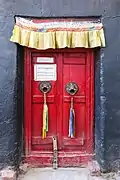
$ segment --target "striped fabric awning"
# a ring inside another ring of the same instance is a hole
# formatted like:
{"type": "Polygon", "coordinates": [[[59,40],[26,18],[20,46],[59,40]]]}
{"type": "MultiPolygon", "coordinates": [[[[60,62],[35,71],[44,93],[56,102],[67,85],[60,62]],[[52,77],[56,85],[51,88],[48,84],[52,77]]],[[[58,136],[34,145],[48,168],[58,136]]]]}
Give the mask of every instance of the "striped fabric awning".
{"type": "Polygon", "coordinates": [[[10,41],[17,43],[23,46],[24,46],[41,50],[52,48],[54,49],[59,48],[66,48],[64,47],[73,48],[77,47],[90,48],[101,47],[105,47],[105,40],[103,27],[102,23],[98,22],[91,21],[85,20],[87,21],[83,21],[79,19],[64,19],[38,20],[24,19],[26,18],[16,17],[16,21],[14,26],[13,33],[10,39],[10,41]]]}

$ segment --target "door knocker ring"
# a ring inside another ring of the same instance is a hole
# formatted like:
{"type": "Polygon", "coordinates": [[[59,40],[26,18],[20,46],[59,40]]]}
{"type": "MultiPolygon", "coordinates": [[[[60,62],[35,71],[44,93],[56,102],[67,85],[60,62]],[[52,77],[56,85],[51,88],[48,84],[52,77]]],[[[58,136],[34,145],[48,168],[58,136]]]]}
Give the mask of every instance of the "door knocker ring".
{"type": "Polygon", "coordinates": [[[42,81],[39,85],[39,89],[42,93],[46,93],[50,92],[50,91],[52,87],[51,83],[48,81],[42,81]]]}
{"type": "Polygon", "coordinates": [[[73,95],[74,95],[78,92],[79,88],[77,84],[74,82],[69,82],[66,86],[66,90],[68,94],[73,95]]]}

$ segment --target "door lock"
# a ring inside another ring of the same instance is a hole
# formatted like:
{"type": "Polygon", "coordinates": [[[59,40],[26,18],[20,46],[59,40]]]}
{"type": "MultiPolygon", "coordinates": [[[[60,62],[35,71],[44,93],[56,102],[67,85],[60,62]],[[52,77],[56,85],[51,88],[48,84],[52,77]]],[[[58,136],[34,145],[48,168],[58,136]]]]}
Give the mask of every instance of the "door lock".
{"type": "Polygon", "coordinates": [[[57,169],[58,167],[58,156],[57,158],[58,153],[57,150],[58,152],[57,141],[57,137],[55,136],[53,136],[52,140],[53,138],[53,169],[57,169]]]}
{"type": "Polygon", "coordinates": [[[69,82],[66,86],[66,90],[68,94],[73,95],[74,95],[78,92],[79,88],[77,84],[74,82],[69,82]]]}
{"type": "Polygon", "coordinates": [[[52,87],[51,83],[47,81],[42,81],[39,86],[39,88],[42,93],[46,93],[50,92],[50,91],[52,87]]]}

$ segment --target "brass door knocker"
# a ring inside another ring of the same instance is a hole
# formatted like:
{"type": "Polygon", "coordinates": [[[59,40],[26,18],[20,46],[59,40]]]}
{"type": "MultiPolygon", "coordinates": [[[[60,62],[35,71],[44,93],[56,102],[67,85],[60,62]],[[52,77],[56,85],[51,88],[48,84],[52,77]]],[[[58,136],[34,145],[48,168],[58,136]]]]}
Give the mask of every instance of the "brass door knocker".
{"type": "Polygon", "coordinates": [[[52,87],[51,83],[47,81],[42,81],[39,86],[39,88],[42,93],[46,93],[50,92],[50,91],[52,87]]]}
{"type": "Polygon", "coordinates": [[[77,84],[74,82],[69,82],[66,86],[66,90],[68,94],[73,95],[74,95],[78,92],[78,88],[79,89],[77,84]]]}
{"type": "Polygon", "coordinates": [[[70,138],[74,138],[75,136],[75,112],[73,102],[74,104],[74,99],[73,99],[75,94],[77,93],[79,89],[77,84],[73,82],[69,82],[66,86],[66,90],[68,94],[72,96],[71,98],[70,96],[71,101],[70,108],[69,123],[69,130],[68,135],[70,138]]]}

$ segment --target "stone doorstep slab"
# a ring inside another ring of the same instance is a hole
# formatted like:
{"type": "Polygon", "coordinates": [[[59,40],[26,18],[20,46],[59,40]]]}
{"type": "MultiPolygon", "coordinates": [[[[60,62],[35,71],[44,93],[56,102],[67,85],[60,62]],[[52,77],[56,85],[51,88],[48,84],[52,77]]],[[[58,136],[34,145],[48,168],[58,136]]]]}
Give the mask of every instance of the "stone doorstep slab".
{"type": "Polygon", "coordinates": [[[29,169],[24,175],[19,176],[19,180],[45,180],[43,179],[52,180],[104,180],[101,176],[97,177],[99,176],[91,176],[89,170],[86,168],[59,168],[56,170],[55,170],[51,168],[33,168],[29,169]]]}
{"type": "MultiPolygon", "coordinates": [[[[70,179],[69,175],[71,176],[72,175],[73,177],[73,180],[74,180],[75,177],[75,180],[79,179],[77,180],[120,180],[120,174],[117,173],[113,178],[113,174],[108,174],[104,175],[104,177],[97,175],[99,176],[93,175],[91,175],[90,171],[83,168],[59,168],[58,170],[54,170],[51,168],[31,168],[27,169],[27,172],[22,175],[20,175],[17,179],[17,175],[15,171],[7,168],[8,169],[3,169],[0,174],[1,174],[0,179],[1,180],[31,180],[32,177],[32,180],[37,180],[37,179],[34,179],[34,177],[37,178],[38,176],[38,179],[39,180],[43,180],[42,177],[46,178],[45,177],[49,180],[49,174],[51,177],[51,173],[53,172],[55,177],[55,180],[58,180],[56,178],[59,180],[61,180],[61,173],[62,175],[62,180],[68,180],[69,177],[70,179]],[[70,174],[72,173],[70,172],[73,171],[74,175],[70,174]],[[39,179],[40,176],[41,178],[39,179]],[[88,175],[87,173],[88,171],[88,175]],[[59,178],[60,176],[60,179],[59,178]],[[64,178],[66,179],[63,179],[64,178]]],[[[50,179],[53,180],[54,180],[54,179],[50,179]]]]}
{"type": "MultiPolygon", "coordinates": [[[[0,180],[16,180],[17,178],[17,174],[13,169],[12,167],[6,167],[8,168],[3,168],[5,169],[1,170],[0,175],[1,173],[0,180]]],[[[91,175],[95,175],[99,176],[100,174],[100,169],[98,163],[96,161],[92,161],[88,163],[88,168],[90,172],[91,175]]],[[[25,174],[28,170],[29,172],[29,165],[27,164],[21,164],[20,167],[20,173],[23,174],[25,174]]],[[[69,168],[66,168],[66,170],[67,172],[69,168]]],[[[75,168],[70,168],[73,169],[77,169],[75,168]]],[[[37,169],[36,167],[35,169],[37,169]]],[[[64,170],[65,172],[65,169],[64,170]]]]}
{"type": "Polygon", "coordinates": [[[91,175],[89,170],[84,168],[60,168],[56,170],[54,170],[51,168],[31,168],[24,174],[19,176],[18,180],[45,180],[43,179],[52,180],[120,180],[120,174],[118,173],[109,173],[103,174],[99,176],[94,175],[94,176],[91,175]]]}
{"type": "MultiPolygon", "coordinates": [[[[20,165],[20,169],[19,171],[20,175],[17,179],[17,171],[16,173],[12,167],[10,167],[4,168],[4,169],[0,171],[0,180],[18,180],[16,179],[23,180],[27,180],[25,179],[31,175],[29,174],[34,175],[39,177],[41,173],[42,175],[44,178],[44,172],[46,175],[46,173],[51,176],[53,171],[55,175],[56,174],[57,177],[61,176],[61,173],[67,177],[67,173],[72,175],[71,172],[72,171],[73,171],[75,176],[77,177],[79,175],[80,180],[88,180],[120,180],[120,173],[115,173],[117,174],[111,173],[105,174],[102,176],[101,176],[99,164],[95,161],[92,161],[88,163],[88,167],[86,168],[59,168],[56,171],[51,168],[29,168],[31,167],[27,164],[22,164],[20,165]],[[88,176],[85,175],[89,174],[88,175],[88,176]],[[115,174],[114,175],[114,176],[111,175],[115,174]]],[[[64,177],[61,179],[64,180],[65,180],[64,177]]],[[[32,180],[34,180],[33,178],[32,180]]],[[[53,180],[52,178],[51,180],[53,180]]]]}

